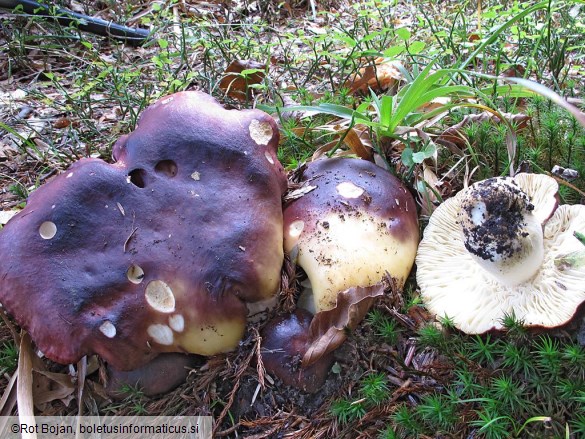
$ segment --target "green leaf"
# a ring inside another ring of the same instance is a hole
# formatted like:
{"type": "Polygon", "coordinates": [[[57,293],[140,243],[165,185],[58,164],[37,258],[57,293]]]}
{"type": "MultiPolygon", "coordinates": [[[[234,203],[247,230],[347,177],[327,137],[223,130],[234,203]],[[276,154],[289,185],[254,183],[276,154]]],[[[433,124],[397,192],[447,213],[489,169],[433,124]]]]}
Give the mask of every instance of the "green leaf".
{"type": "Polygon", "coordinates": [[[409,47],[409,52],[412,56],[413,55],[417,54],[423,51],[426,46],[425,42],[419,41],[414,41],[409,47]]]}
{"type": "Polygon", "coordinates": [[[585,266],[585,251],[575,251],[559,257],[555,258],[554,263],[556,268],[562,271],[569,269],[574,269],[579,268],[585,266]]]}
{"type": "Polygon", "coordinates": [[[244,77],[247,76],[254,74],[255,73],[262,72],[265,70],[261,69],[254,68],[252,69],[245,69],[240,72],[240,75],[244,77]]]}
{"type": "Polygon", "coordinates": [[[507,77],[505,78],[499,78],[506,81],[513,82],[527,89],[546,97],[554,103],[571,113],[580,124],[585,127],[585,114],[581,112],[578,108],[566,101],[565,99],[549,88],[541,84],[526,79],[513,77],[507,77]]]}
{"type": "Polygon", "coordinates": [[[401,155],[401,160],[404,165],[409,168],[415,165],[415,163],[413,159],[413,151],[411,148],[407,147],[403,151],[401,155]]]}
{"type": "Polygon", "coordinates": [[[436,153],[436,147],[434,143],[429,142],[424,148],[424,149],[420,151],[413,154],[412,155],[412,161],[415,163],[422,163],[425,159],[432,158],[436,153]]]}
{"type": "Polygon", "coordinates": [[[410,39],[411,33],[408,29],[403,27],[404,28],[399,28],[395,30],[397,37],[398,37],[403,40],[406,41],[410,39]]]}
{"type": "Polygon", "coordinates": [[[383,52],[383,56],[387,58],[393,58],[401,54],[405,51],[405,46],[401,45],[402,46],[392,46],[383,52]]]}
{"type": "Polygon", "coordinates": [[[581,233],[575,230],[574,235],[584,246],[585,244],[585,234],[581,233]]]}
{"type": "Polygon", "coordinates": [[[550,3],[549,1],[545,1],[536,4],[524,10],[494,30],[487,39],[480,44],[475,51],[470,54],[468,58],[459,65],[459,69],[464,69],[489,45],[496,41],[500,34],[516,22],[535,11],[547,8],[550,3]]]}

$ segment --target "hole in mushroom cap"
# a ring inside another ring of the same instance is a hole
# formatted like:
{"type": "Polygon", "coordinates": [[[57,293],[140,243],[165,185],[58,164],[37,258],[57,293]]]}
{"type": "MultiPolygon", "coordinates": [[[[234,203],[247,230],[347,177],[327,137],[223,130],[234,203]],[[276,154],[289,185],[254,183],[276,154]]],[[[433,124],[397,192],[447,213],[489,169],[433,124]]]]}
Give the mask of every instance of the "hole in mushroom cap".
{"type": "Polygon", "coordinates": [[[259,145],[267,145],[273,137],[273,130],[271,125],[267,122],[262,122],[256,119],[255,119],[250,122],[249,129],[250,135],[253,140],[259,145]]]}
{"type": "Polygon", "coordinates": [[[265,154],[265,156],[267,160],[270,164],[274,164],[274,160],[268,151],[266,151],[265,154]]]}
{"type": "Polygon", "coordinates": [[[157,343],[163,345],[172,345],[174,337],[171,328],[165,325],[161,324],[153,324],[148,327],[147,332],[153,339],[157,343]]]}
{"type": "Polygon", "coordinates": [[[336,188],[338,193],[345,198],[358,198],[364,193],[364,189],[355,185],[354,183],[347,181],[338,184],[336,188]]]}
{"type": "Polygon", "coordinates": [[[171,289],[165,282],[158,280],[150,281],[146,287],[145,296],[146,300],[149,305],[156,310],[165,313],[169,313],[175,311],[175,298],[171,289]]]}
{"type": "Polygon", "coordinates": [[[57,228],[56,226],[53,222],[49,221],[44,221],[41,225],[39,229],[39,233],[42,238],[45,239],[51,239],[55,236],[57,232],[57,228]]]}
{"type": "Polygon", "coordinates": [[[109,338],[113,338],[116,335],[117,331],[115,326],[108,320],[106,320],[100,325],[99,329],[105,336],[109,338]]]}
{"type": "Polygon", "coordinates": [[[145,183],[146,171],[142,169],[135,169],[131,171],[130,171],[128,175],[131,183],[140,188],[144,188],[146,184],[145,183]]]}
{"type": "Polygon", "coordinates": [[[185,324],[184,319],[184,318],[181,314],[177,314],[169,317],[169,325],[174,331],[178,332],[182,332],[184,329],[185,324]]]}
{"type": "Polygon", "coordinates": [[[299,220],[292,222],[289,227],[289,236],[293,237],[297,237],[300,236],[303,230],[305,225],[304,221],[300,220],[299,220]]]}
{"type": "Polygon", "coordinates": [[[144,278],[144,272],[140,266],[136,265],[132,265],[127,271],[127,277],[129,281],[135,284],[140,284],[144,278]]]}
{"type": "Polygon", "coordinates": [[[158,162],[155,166],[155,173],[162,174],[170,178],[177,176],[178,169],[177,165],[174,161],[170,160],[163,160],[158,162]]]}

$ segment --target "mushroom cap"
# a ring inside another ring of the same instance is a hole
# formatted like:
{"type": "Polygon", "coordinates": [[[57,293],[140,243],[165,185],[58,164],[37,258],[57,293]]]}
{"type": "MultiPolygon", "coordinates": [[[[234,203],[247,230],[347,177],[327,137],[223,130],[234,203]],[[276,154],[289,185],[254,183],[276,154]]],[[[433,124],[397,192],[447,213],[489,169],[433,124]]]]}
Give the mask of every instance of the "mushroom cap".
{"type": "Polygon", "coordinates": [[[200,363],[203,357],[178,353],[165,353],[159,355],[149,362],[139,368],[129,371],[119,371],[108,365],[107,370],[107,382],[105,388],[106,393],[113,399],[123,399],[129,396],[126,387],[132,387],[140,389],[144,395],[150,397],[167,393],[171,391],[186,381],[191,369],[195,368],[200,363]]]}
{"type": "Polygon", "coordinates": [[[585,206],[579,205],[572,206],[564,205],[557,208],[557,184],[554,179],[543,175],[518,174],[514,179],[504,178],[510,183],[515,185],[527,195],[534,208],[531,213],[543,224],[543,260],[535,275],[518,285],[506,285],[481,266],[466,248],[465,241],[458,218],[471,191],[484,183],[479,182],[462,191],[439,206],[432,215],[426,228],[417,255],[417,281],[424,301],[430,311],[438,316],[452,319],[456,327],[467,333],[483,333],[493,329],[503,329],[503,318],[507,315],[513,315],[527,326],[556,327],[568,322],[585,299],[585,267],[574,264],[563,265],[558,262],[573,252],[582,251],[582,246],[572,232],[585,230],[585,206]]]}
{"type": "Polygon", "coordinates": [[[395,280],[398,286],[402,286],[411,270],[419,239],[419,233],[416,207],[413,197],[401,182],[387,171],[370,162],[358,159],[339,158],[322,160],[310,163],[301,176],[310,191],[284,208],[284,236],[285,250],[298,258],[296,263],[305,270],[311,283],[317,312],[335,308],[338,293],[352,287],[374,285],[381,281],[387,271],[395,280]]]}
{"type": "Polygon", "coordinates": [[[72,363],[95,352],[119,370],[136,368],[161,352],[186,352],[209,355],[234,349],[243,334],[246,322],[246,303],[265,300],[277,292],[283,258],[281,197],[287,187],[285,172],[276,157],[278,130],[272,118],[259,110],[227,110],[209,96],[199,92],[182,92],[163,98],[145,110],[135,131],[119,140],[114,147],[115,165],[95,159],[84,159],[31,194],[26,208],[11,220],[0,233],[0,301],[19,324],[27,330],[41,351],[49,358],[60,363],[72,363]]]}
{"type": "Polygon", "coordinates": [[[316,392],[323,386],[334,360],[333,353],[329,352],[312,365],[303,367],[301,361],[309,346],[310,327],[313,317],[307,310],[297,309],[292,313],[278,316],[270,321],[262,330],[262,359],[267,371],[281,379],[285,385],[293,386],[310,393],[316,392]]]}

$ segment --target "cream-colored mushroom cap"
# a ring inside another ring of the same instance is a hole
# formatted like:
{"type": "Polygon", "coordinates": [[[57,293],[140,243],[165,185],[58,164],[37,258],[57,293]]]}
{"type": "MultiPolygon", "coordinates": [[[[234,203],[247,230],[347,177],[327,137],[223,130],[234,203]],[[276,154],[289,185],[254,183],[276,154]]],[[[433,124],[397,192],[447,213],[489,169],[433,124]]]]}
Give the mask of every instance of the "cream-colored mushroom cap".
{"type": "Polygon", "coordinates": [[[568,322],[585,299],[585,264],[579,263],[574,256],[584,251],[583,245],[574,236],[574,231],[585,232],[585,206],[581,205],[557,207],[558,186],[555,180],[545,175],[519,174],[513,178],[493,178],[479,182],[463,190],[437,208],[430,219],[417,253],[417,280],[424,301],[430,311],[440,317],[449,317],[459,329],[467,333],[483,333],[492,329],[502,329],[504,316],[513,315],[527,326],[556,327],[568,322]]]}

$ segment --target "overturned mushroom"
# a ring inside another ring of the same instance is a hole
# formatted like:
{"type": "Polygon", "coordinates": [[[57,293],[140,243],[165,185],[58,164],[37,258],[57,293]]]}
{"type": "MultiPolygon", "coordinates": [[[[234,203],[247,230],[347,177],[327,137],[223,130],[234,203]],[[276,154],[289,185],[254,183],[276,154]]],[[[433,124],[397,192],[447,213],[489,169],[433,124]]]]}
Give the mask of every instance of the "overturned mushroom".
{"type": "Polygon", "coordinates": [[[527,326],[556,327],[568,322],[585,299],[584,275],[585,265],[569,257],[583,251],[581,245],[572,233],[585,230],[585,205],[558,206],[556,180],[543,175],[519,174],[513,178],[493,178],[476,183],[442,204],[432,215],[417,254],[417,280],[422,297],[430,311],[439,316],[451,318],[456,326],[467,333],[482,333],[492,329],[502,329],[504,316],[513,315],[527,326]]]}
{"type": "Polygon", "coordinates": [[[274,120],[258,110],[227,111],[209,96],[198,92],[184,92],[165,97],[145,110],[134,133],[121,138],[114,146],[114,166],[97,159],[84,159],[30,195],[27,207],[10,221],[0,233],[0,302],[50,359],[62,363],[73,363],[86,354],[97,353],[118,370],[137,368],[162,352],[187,352],[208,355],[231,350],[239,343],[246,323],[247,304],[267,300],[277,291],[283,257],[281,197],[286,187],[286,178],[276,155],[279,134],[274,120]]]}
{"type": "Polygon", "coordinates": [[[370,162],[357,159],[326,159],[309,164],[301,177],[305,186],[296,193],[304,194],[284,208],[285,248],[307,274],[313,293],[312,309],[317,312],[311,321],[304,313],[302,319],[297,315],[279,317],[278,323],[269,326],[262,332],[270,351],[265,354],[267,369],[287,383],[308,391],[314,391],[322,385],[331,360],[330,353],[344,341],[348,330],[355,328],[367,312],[373,300],[384,292],[382,281],[387,273],[393,278],[395,287],[402,287],[412,267],[419,238],[416,207],[412,196],[399,180],[386,171],[370,162]]]}

